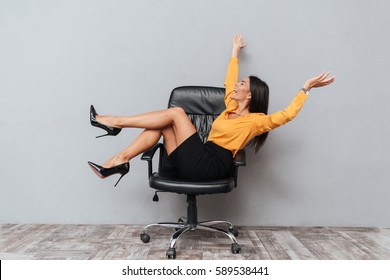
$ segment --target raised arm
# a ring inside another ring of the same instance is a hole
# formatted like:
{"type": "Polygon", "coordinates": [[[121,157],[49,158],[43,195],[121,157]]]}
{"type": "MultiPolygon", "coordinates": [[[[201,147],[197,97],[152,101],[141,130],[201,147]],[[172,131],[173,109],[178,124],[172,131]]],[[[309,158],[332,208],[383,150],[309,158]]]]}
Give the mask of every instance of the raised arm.
{"type": "Polygon", "coordinates": [[[306,81],[302,89],[298,93],[294,99],[291,104],[282,111],[271,114],[263,117],[262,120],[258,124],[258,128],[259,132],[265,132],[276,128],[280,126],[285,124],[295,118],[301,109],[305,102],[307,98],[308,92],[313,88],[323,87],[328,85],[334,82],[336,76],[329,77],[330,72],[323,72],[323,73],[306,81]]]}
{"type": "Polygon", "coordinates": [[[227,107],[230,100],[230,96],[233,91],[238,80],[239,67],[238,62],[238,58],[240,50],[246,46],[244,42],[243,37],[242,35],[235,35],[233,38],[231,56],[226,75],[225,83],[226,91],[225,100],[225,104],[227,107]]]}

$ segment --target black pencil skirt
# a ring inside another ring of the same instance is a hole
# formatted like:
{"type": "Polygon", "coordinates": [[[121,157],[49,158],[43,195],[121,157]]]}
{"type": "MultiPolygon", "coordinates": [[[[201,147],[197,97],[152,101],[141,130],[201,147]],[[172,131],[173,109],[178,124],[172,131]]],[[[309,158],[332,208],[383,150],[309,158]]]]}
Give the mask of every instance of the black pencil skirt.
{"type": "Polygon", "coordinates": [[[233,163],[233,157],[232,152],[219,146],[213,142],[209,141],[204,144],[197,133],[195,133],[187,139],[172,152],[168,157],[169,162],[174,166],[178,173],[178,177],[194,181],[200,181],[213,180],[225,178],[230,174],[233,163]]]}

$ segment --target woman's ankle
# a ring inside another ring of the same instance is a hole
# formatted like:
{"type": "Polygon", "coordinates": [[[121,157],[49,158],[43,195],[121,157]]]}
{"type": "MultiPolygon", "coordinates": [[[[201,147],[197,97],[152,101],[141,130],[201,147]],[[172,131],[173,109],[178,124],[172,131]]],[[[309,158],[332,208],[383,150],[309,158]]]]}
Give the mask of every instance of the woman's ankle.
{"type": "Polygon", "coordinates": [[[98,116],[97,114],[96,119],[96,121],[107,126],[118,128],[122,128],[116,120],[116,118],[109,116],[98,116]]]}
{"type": "Polygon", "coordinates": [[[116,166],[117,166],[124,163],[129,161],[130,160],[126,157],[121,155],[116,155],[105,163],[103,165],[104,168],[110,168],[116,166]]]}

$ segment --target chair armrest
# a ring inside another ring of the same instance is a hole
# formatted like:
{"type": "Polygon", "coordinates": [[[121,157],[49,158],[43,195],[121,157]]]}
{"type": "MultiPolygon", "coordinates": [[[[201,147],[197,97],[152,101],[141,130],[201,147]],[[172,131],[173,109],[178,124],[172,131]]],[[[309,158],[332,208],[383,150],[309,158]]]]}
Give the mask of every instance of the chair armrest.
{"type": "Polygon", "coordinates": [[[246,154],[244,149],[237,151],[235,158],[233,162],[234,164],[234,173],[233,173],[235,181],[235,187],[237,187],[238,177],[238,167],[245,166],[246,166],[246,154]]]}
{"type": "Polygon", "coordinates": [[[163,144],[161,143],[157,143],[156,145],[147,151],[142,154],[141,159],[142,160],[151,161],[153,158],[155,153],[159,148],[163,147],[163,144]]]}
{"type": "Polygon", "coordinates": [[[153,173],[153,164],[152,160],[156,151],[160,148],[163,148],[163,144],[161,143],[157,143],[156,145],[147,151],[142,154],[141,159],[142,160],[146,160],[148,163],[148,175],[149,179],[152,175],[153,173]]]}
{"type": "Polygon", "coordinates": [[[234,161],[234,165],[237,166],[246,166],[246,154],[244,149],[240,150],[236,153],[236,155],[234,161]]]}

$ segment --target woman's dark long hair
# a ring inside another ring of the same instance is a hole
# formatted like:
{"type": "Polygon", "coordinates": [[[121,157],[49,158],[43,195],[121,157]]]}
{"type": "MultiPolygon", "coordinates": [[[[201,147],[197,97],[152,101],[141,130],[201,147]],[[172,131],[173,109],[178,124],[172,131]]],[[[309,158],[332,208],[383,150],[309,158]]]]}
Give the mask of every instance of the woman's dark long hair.
{"type": "MultiPolygon", "coordinates": [[[[269,94],[269,88],[267,84],[256,76],[249,76],[250,82],[251,101],[249,107],[249,113],[261,113],[268,114],[269,94]]],[[[250,141],[250,145],[255,151],[256,154],[261,147],[262,147],[269,133],[267,132],[255,137],[250,141]]]]}

